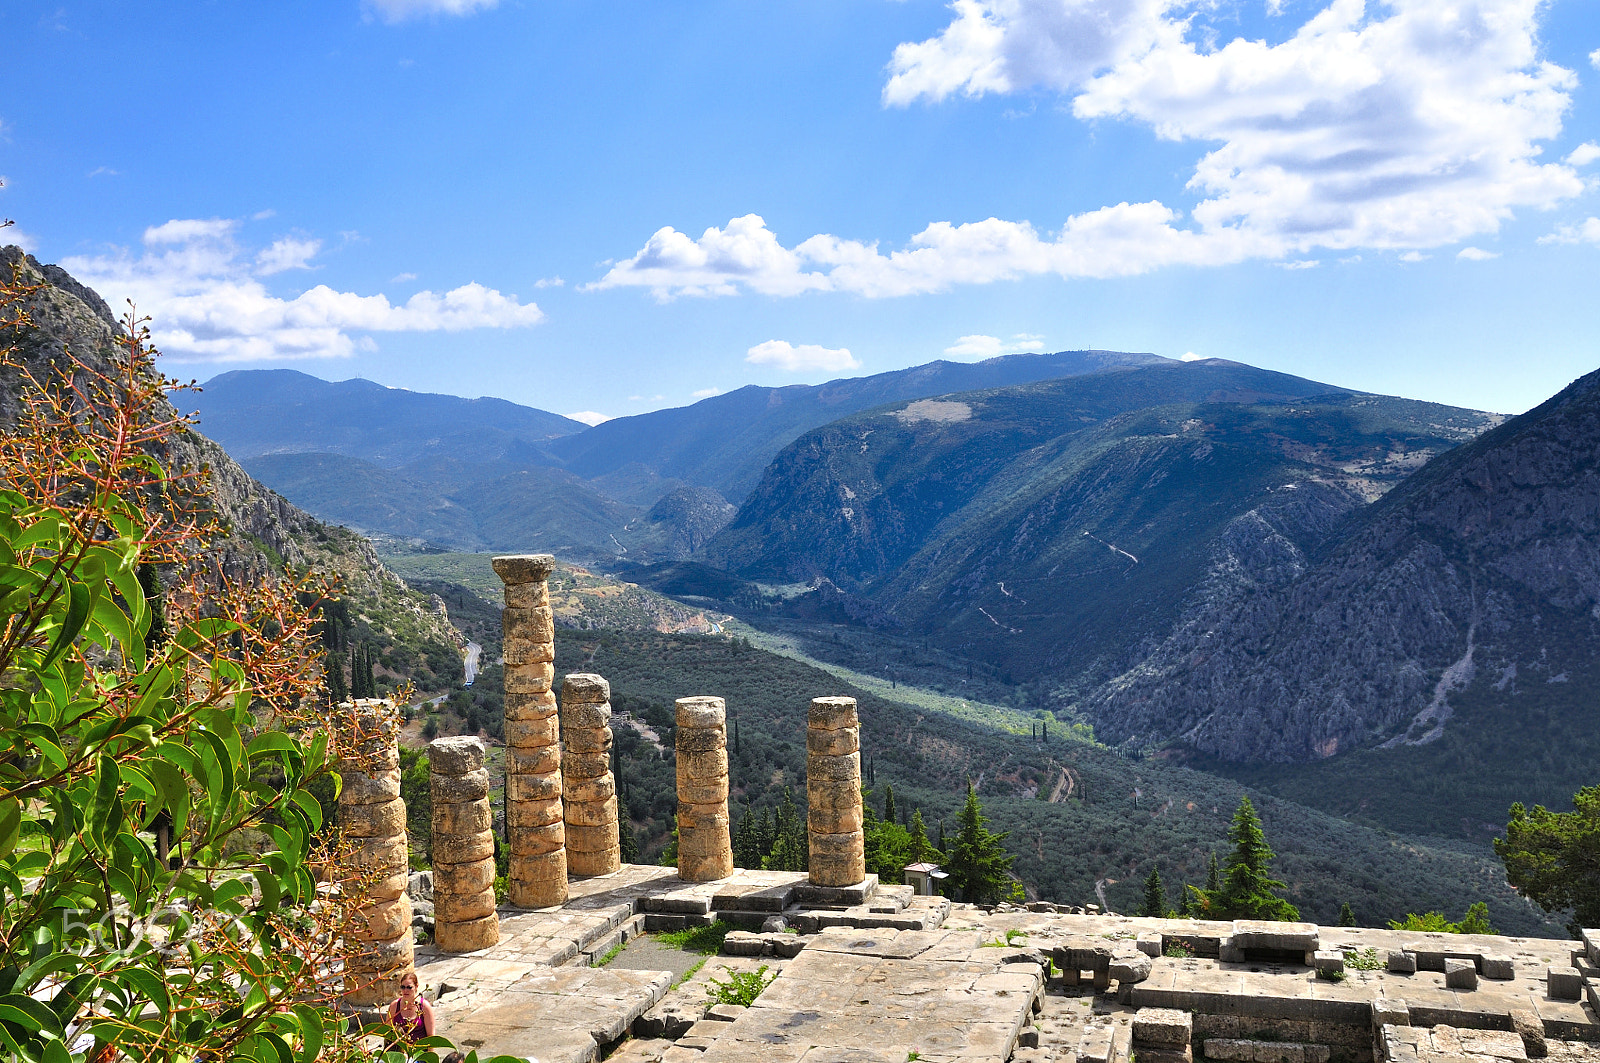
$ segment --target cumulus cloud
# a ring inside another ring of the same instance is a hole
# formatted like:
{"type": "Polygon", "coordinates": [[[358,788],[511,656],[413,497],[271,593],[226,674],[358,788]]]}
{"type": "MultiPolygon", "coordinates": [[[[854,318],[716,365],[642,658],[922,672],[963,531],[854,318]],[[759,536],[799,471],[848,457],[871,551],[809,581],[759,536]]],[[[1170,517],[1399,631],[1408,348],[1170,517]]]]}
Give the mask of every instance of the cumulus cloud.
{"type": "Polygon", "coordinates": [[[1600,48],[1590,52],[1588,57],[1591,64],[1593,66],[1598,70],[1600,70],[1600,48]]]}
{"type": "Polygon", "coordinates": [[[716,387],[710,387],[691,392],[691,397],[698,399],[703,399],[716,396],[722,394],[721,389],[716,387]]]}
{"type": "Polygon", "coordinates": [[[1583,223],[1563,225],[1553,232],[1539,239],[1539,244],[1568,244],[1587,243],[1600,245],[1600,218],[1589,216],[1583,223]]]}
{"type": "Polygon", "coordinates": [[[608,415],[593,411],[579,411],[567,414],[564,416],[590,426],[597,425],[614,418],[608,415]]]}
{"type": "Polygon", "coordinates": [[[150,314],[157,344],[176,361],[230,361],[344,357],[375,346],[367,332],[427,331],[522,327],[536,324],[544,317],[539,308],[473,282],[441,294],[422,290],[402,304],[393,304],[382,294],[363,296],[318,285],[289,299],[270,293],[259,277],[307,266],[320,242],[286,237],[253,255],[237,241],[237,222],[230,219],[177,219],[145,230],[142,250],[116,249],[107,254],[64,258],[62,265],[117,306],[131,298],[141,314],[150,314]]]}
{"type": "Polygon", "coordinates": [[[1458,260],[1477,261],[1485,261],[1500,257],[1497,253],[1471,246],[1460,249],[1456,256],[1458,260]]]}
{"type": "Polygon", "coordinates": [[[1204,360],[1205,356],[1200,355],[1190,351],[1181,356],[1180,361],[1189,362],[1204,360]]]}
{"type": "Polygon", "coordinates": [[[990,358],[1006,354],[1043,351],[1044,347],[1043,336],[1031,334],[1016,334],[1008,342],[998,337],[983,335],[971,335],[959,337],[956,343],[944,350],[944,354],[956,357],[990,358]]]}
{"type": "Polygon", "coordinates": [[[1109,205],[1043,221],[1053,229],[1015,220],[937,221],[896,249],[822,233],[785,246],[755,213],[693,236],[665,226],[591,287],[642,286],[663,299],[751,292],[779,296],[835,290],[880,298],[1051,273],[1067,278],[1127,276],[1176,265],[1210,266],[1257,258],[1307,261],[1315,251],[1411,250],[1441,247],[1495,232],[1520,209],[1549,209],[1583,192],[1584,148],[1562,161],[1541,161],[1542,144],[1558,136],[1577,80],[1573,72],[1539,58],[1539,0],[1330,0],[1282,42],[1236,39],[1216,46],[1222,22],[1204,22],[1215,5],[1204,0],[954,0],[951,22],[935,37],[896,48],[882,96],[888,106],[1030,90],[1063,94],[1080,120],[1137,122],[1161,139],[1196,145],[1196,161],[1182,194],[1196,200],[1186,211],[1159,201],[1109,205]]]}
{"type": "Polygon", "coordinates": [[[859,368],[860,363],[847,348],[831,349],[816,345],[793,345],[783,340],[771,340],[749,347],[745,360],[753,364],[778,368],[788,372],[826,371],[833,372],[859,368]]]}
{"type": "Polygon", "coordinates": [[[364,0],[363,6],[366,11],[389,23],[397,23],[416,18],[441,15],[452,16],[464,16],[495,7],[499,0],[364,0]]]}
{"type": "Polygon", "coordinates": [[[1600,158],[1600,144],[1590,141],[1580,145],[1562,160],[1571,166],[1578,167],[1584,166],[1600,158]]]}

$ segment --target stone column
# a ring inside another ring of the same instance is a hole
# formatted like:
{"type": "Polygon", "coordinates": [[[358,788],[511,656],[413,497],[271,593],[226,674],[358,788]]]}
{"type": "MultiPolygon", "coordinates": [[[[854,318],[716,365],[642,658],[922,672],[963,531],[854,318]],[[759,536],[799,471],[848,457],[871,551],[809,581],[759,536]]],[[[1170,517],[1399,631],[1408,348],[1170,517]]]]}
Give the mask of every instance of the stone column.
{"type": "Polygon", "coordinates": [[[494,841],[484,743],[477,737],[462,736],[436,739],[429,747],[432,824],[432,854],[436,945],[443,952],[467,952],[490,947],[499,941],[499,921],[494,890],[494,841]]]}
{"type": "Polygon", "coordinates": [[[676,700],[676,735],[675,740],[678,804],[679,876],[686,881],[701,882],[726,878],[734,871],[728,808],[729,783],[726,744],[726,716],[724,699],[716,697],[691,697],[676,700]]]}
{"type": "Polygon", "coordinates": [[[345,733],[354,737],[355,758],[341,760],[338,766],[343,782],[338,805],[338,821],[345,837],[355,843],[354,868],[361,880],[357,886],[366,900],[350,928],[350,953],[346,960],[347,1002],[359,1006],[383,1005],[396,998],[401,975],[414,970],[411,902],[406,892],[410,874],[405,804],[401,798],[398,750],[398,712],[392,700],[362,699],[339,706],[345,733]]]}
{"type": "Polygon", "coordinates": [[[569,875],[584,877],[604,875],[621,869],[616,789],[610,761],[613,734],[610,725],[609,684],[602,676],[577,672],[564,677],[560,698],[563,753],[562,770],[566,846],[569,875]]]}
{"type": "Polygon", "coordinates": [[[858,715],[855,699],[847,697],[825,697],[813,699],[809,712],[807,738],[808,746],[807,779],[810,883],[820,886],[839,887],[856,885],[865,879],[864,845],[858,715]]]}
{"type": "Polygon", "coordinates": [[[553,692],[554,629],[546,582],[555,562],[551,555],[514,555],[493,558],[493,567],[505,585],[505,607],[502,614],[505,666],[505,738],[507,746],[506,813],[510,857],[508,901],[520,908],[556,907],[567,900],[567,862],[563,816],[556,698],[553,692]]]}

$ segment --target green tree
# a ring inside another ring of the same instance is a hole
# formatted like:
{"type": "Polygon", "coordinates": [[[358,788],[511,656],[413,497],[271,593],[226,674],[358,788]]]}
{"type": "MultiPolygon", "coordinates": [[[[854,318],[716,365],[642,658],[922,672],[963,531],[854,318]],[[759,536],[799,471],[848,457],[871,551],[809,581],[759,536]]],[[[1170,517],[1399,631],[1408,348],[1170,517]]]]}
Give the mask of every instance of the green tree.
{"type": "Polygon", "coordinates": [[[1258,817],[1248,797],[1243,795],[1228,836],[1234,847],[1222,867],[1220,888],[1209,888],[1200,891],[1190,886],[1197,907],[1205,918],[1291,921],[1299,918],[1298,909],[1274,893],[1287,885],[1270,877],[1269,866],[1275,855],[1267,843],[1258,817]]]}
{"type": "Polygon", "coordinates": [[[1511,806],[1505,838],[1494,840],[1494,848],[1506,868],[1508,882],[1548,912],[1572,911],[1567,926],[1575,938],[1580,928],[1600,926],[1600,786],[1583,787],[1573,796],[1573,812],[1554,813],[1538,805],[1530,811],[1520,802],[1511,806]]]}
{"type": "Polygon", "coordinates": [[[911,849],[907,863],[941,862],[945,859],[944,854],[934,847],[928,837],[921,811],[918,807],[913,813],[910,831],[911,849]]]}
{"type": "Polygon", "coordinates": [[[1486,902],[1479,901],[1469,907],[1460,923],[1450,922],[1444,914],[1436,911],[1430,911],[1422,914],[1410,913],[1402,920],[1388,922],[1389,929],[1406,931],[1461,934],[1481,934],[1492,935],[1496,933],[1489,921],[1486,902]]]}
{"type": "Polygon", "coordinates": [[[798,871],[807,871],[809,860],[809,841],[805,818],[799,812],[794,802],[792,790],[785,786],[775,819],[775,836],[771,851],[764,861],[764,867],[771,870],[798,871]]]}
{"type": "Polygon", "coordinates": [[[1359,925],[1353,909],[1347,901],[1342,903],[1337,924],[1342,927],[1354,927],[1359,925]]]}
{"type": "Polygon", "coordinates": [[[966,803],[959,816],[956,835],[948,850],[945,869],[949,876],[945,885],[958,891],[962,900],[973,903],[989,903],[1019,898],[1022,893],[1020,885],[1009,875],[1014,858],[1006,852],[1003,844],[1009,832],[993,833],[987,829],[979,800],[969,780],[966,803]]]}
{"type": "Polygon", "coordinates": [[[1166,902],[1163,884],[1158,868],[1153,868],[1144,883],[1144,896],[1138,915],[1158,918],[1166,915],[1166,902]]]}
{"type": "Polygon", "coordinates": [[[892,785],[886,782],[885,790],[883,819],[890,823],[897,823],[897,810],[892,785]]]}

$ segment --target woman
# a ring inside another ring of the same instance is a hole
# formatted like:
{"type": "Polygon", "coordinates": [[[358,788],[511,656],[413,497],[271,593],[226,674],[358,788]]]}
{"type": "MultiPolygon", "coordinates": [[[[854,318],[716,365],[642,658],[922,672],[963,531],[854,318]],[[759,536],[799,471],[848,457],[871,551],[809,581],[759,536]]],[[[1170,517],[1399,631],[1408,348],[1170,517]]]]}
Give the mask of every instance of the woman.
{"type": "Polygon", "coordinates": [[[433,1036],[435,1025],[434,1016],[430,1005],[419,993],[416,973],[408,971],[402,977],[399,988],[399,996],[389,1010],[389,1024],[395,1031],[398,1039],[397,1046],[409,1045],[424,1037],[433,1036]]]}

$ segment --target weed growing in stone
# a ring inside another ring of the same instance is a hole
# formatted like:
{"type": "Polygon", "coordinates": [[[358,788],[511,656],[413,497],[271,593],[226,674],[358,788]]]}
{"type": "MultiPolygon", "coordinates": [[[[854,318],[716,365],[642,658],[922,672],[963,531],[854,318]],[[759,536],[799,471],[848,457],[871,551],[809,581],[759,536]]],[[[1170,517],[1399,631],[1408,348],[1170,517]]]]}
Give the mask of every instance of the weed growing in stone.
{"type": "Polygon", "coordinates": [[[1348,949],[1343,952],[1346,969],[1365,970],[1380,970],[1385,968],[1387,962],[1379,954],[1377,948],[1369,948],[1361,950],[1348,949]]]}
{"type": "Polygon", "coordinates": [[[718,1004],[730,1004],[748,1007],[776,977],[776,972],[768,974],[769,966],[764,964],[752,972],[740,972],[724,965],[723,970],[727,972],[727,980],[720,980],[714,976],[708,981],[707,994],[718,1004]]]}
{"type": "Polygon", "coordinates": [[[690,927],[683,930],[657,933],[657,939],[662,945],[707,955],[715,955],[720,951],[725,937],[733,927],[729,924],[718,919],[708,926],[690,927]]]}
{"type": "Polygon", "coordinates": [[[1194,954],[1192,948],[1183,942],[1174,941],[1166,944],[1163,955],[1168,958],[1192,958],[1194,954]]]}

